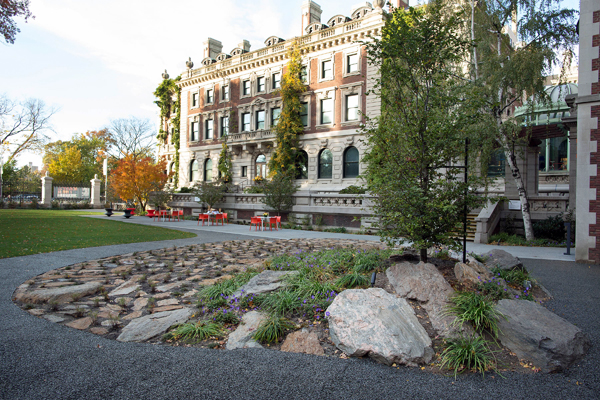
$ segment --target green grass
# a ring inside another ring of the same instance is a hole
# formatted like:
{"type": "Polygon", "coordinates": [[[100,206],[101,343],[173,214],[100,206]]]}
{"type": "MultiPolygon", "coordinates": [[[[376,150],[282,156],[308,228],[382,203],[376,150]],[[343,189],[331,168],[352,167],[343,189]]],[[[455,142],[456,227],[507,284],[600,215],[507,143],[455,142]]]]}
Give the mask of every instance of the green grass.
{"type": "Polygon", "coordinates": [[[128,224],[118,221],[118,216],[104,219],[82,218],[81,215],[89,215],[89,212],[60,210],[39,210],[5,209],[0,211],[0,258],[6,258],[64,250],[119,244],[178,239],[195,237],[195,234],[167,229],[159,227],[128,224]]]}
{"type": "Polygon", "coordinates": [[[483,374],[490,369],[494,369],[496,364],[488,345],[483,337],[467,336],[462,336],[455,338],[451,338],[447,340],[447,346],[441,355],[441,367],[454,370],[454,375],[456,379],[457,374],[469,370],[475,372],[479,372],[483,374]]]}
{"type": "Polygon", "coordinates": [[[447,310],[448,314],[456,315],[455,323],[459,324],[467,323],[471,323],[474,329],[478,332],[488,331],[493,337],[497,337],[499,332],[498,321],[503,315],[496,311],[493,301],[485,296],[471,292],[458,292],[455,296],[450,299],[450,304],[447,310]]]}

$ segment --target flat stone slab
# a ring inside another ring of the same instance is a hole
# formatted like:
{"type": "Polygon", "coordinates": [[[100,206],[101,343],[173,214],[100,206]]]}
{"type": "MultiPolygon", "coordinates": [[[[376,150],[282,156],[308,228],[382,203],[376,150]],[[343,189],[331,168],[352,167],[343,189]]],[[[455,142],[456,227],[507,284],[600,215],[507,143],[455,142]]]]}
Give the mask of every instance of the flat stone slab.
{"type": "Polygon", "coordinates": [[[16,300],[26,303],[43,303],[57,301],[55,302],[62,303],[73,301],[73,296],[84,296],[94,294],[103,285],[99,282],[90,282],[80,285],[76,285],[57,288],[45,289],[40,289],[28,292],[21,292],[16,296],[16,300]]]}
{"type": "Polygon", "coordinates": [[[498,326],[500,330],[499,339],[501,343],[512,351],[521,359],[526,359],[545,372],[562,371],[582,358],[590,347],[591,343],[587,335],[574,325],[553,313],[537,303],[525,300],[510,300],[506,299],[498,302],[496,309],[507,318],[500,318],[498,326]]]}
{"type": "Polygon", "coordinates": [[[123,329],[121,334],[117,338],[118,341],[125,342],[139,342],[144,341],[164,333],[172,326],[186,322],[194,312],[189,308],[184,308],[176,310],[160,312],[142,317],[133,320],[123,329]]]}
{"type": "Polygon", "coordinates": [[[445,310],[448,304],[448,299],[456,293],[433,264],[421,262],[417,264],[413,264],[409,262],[403,262],[394,265],[386,270],[386,275],[397,294],[401,297],[421,302],[423,307],[427,312],[433,328],[441,335],[445,337],[451,336],[455,333],[457,328],[452,325],[454,317],[446,314],[445,310]]]}
{"type": "Polygon", "coordinates": [[[128,281],[120,285],[110,292],[108,295],[112,297],[118,296],[122,296],[130,294],[134,292],[140,288],[140,286],[138,282],[138,278],[134,278],[136,279],[131,279],[128,281]]]}
{"type": "Polygon", "coordinates": [[[252,336],[261,323],[266,317],[266,315],[257,311],[251,311],[244,315],[240,324],[234,332],[230,334],[226,346],[226,350],[231,350],[245,348],[262,348],[262,346],[252,338],[252,336]]]}
{"type": "Polygon", "coordinates": [[[298,273],[298,271],[279,271],[265,270],[248,281],[248,282],[232,295],[239,298],[247,295],[267,293],[275,291],[285,286],[284,278],[298,273]]]}
{"type": "Polygon", "coordinates": [[[47,320],[54,323],[59,323],[65,321],[65,318],[59,316],[54,314],[45,314],[47,315],[43,315],[42,317],[47,320]]]}
{"type": "Polygon", "coordinates": [[[410,365],[424,364],[430,362],[434,353],[431,340],[425,330],[416,317],[412,308],[404,298],[399,298],[379,288],[372,288],[364,290],[346,290],[339,294],[327,310],[331,339],[339,349],[351,356],[368,356],[378,361],[388,365],[395,363],[410,365]]]}
{"type": "Polygon", "coordinates": [[[92,324],[93,320],[89,317],[85,317],[85,318],[78,319],[65,324],[65,325],[75,329],[81,330],[85,330],[86,329],[92,324]]]}

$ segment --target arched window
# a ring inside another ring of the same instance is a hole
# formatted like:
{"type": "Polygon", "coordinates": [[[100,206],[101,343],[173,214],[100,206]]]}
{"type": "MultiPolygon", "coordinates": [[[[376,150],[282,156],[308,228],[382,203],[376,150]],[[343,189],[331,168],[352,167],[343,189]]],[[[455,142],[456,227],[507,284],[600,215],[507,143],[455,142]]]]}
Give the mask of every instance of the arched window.
{"type": "Polygon", "coordinates": [[[211,159],[207,159],[204,164],[204,181],[207,182],[211,182],[212,180],[212,161],[211,159]]]}
{"type": "Polygon", "coordinates": [[[296,154],[296,164],[295,166],[296,170],[296,174],[295,179],[308,179],[308,155],[305,151],[301,150],[296,154]]]}
{"type": "Polygon", "coordinates": [[[171,183],[173,182],[174,164],[174,162],[171,162],[169,165],[167,172],[167,173],[169,176],[168,182],[169,181],[171,183]]]}
{"type": "Polygon", "coordinates": [[[197,160],[193,159],[190,164],[189,173],[189,181],[192,182],[196,181],[198,178],[198,164],[197,160]]]}
{"type": "Polygon", "coordinates": [[[344,155],[344,166],[343,173],[344,178],[356,178],[359,173],[359,152],[355,147],[351,146],[345,150],[344,155]]]}
{"type": "Polygon", "coordinates": [[[319,158],[318,179],[332,179],[332,155],[331,151],[327,149],[323,149],[319,154],[319,158]]]}
{"type": "Polygon", "coordinates": [[[267,168],[266,159],[265,155],[262,155],[262,154],[257,156],[256,161],[256,172],[255,176],[259,176],[263,178],[266,178],[267,174],[267,168]]]}

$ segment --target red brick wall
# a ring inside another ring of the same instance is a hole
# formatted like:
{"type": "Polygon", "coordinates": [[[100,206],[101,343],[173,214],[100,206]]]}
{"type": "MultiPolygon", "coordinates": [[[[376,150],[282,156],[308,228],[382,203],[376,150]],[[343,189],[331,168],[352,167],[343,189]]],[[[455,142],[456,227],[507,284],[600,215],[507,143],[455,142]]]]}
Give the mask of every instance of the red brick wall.
{"type": "MultiPolygon", "coordinates": [[[[590,236],[596,237],[596,247],[589,250],[589,259],[600,264],[600,201],[598,197],[600,193],[600,175],[597,167],[600,166],[600,152],[597,151],[590,154],[590,164],[595,165],[597,171],[596,176],[590,177],[590,188],[596,189],[596,200],[590,200],[590,212],[596,213],[596,224],[590,224],[589,231],[590,236]]],[[[591,129],[590,136],[591,141],[595,141],[600,144],[600,129],[591,129]]],[[[600,122],[600,106],[591,106],[591,118],[597,118],[600,122]]],[[[600,79],[600,58],[592,60],[591,71],[598,71],[600,79]]],[[[600,31],[599,34],[593,35],[592,40],[592,47],[600,47],[600,31]]],[[[592,83],[592,94],[600,94],[600,83],[592,83]]],[[[596,23],[600,22],[600,10],[593,12],[593,22],[596,23]]],[[[580,66],[580,68],[586,68],[586,66],[580,66]]]]}

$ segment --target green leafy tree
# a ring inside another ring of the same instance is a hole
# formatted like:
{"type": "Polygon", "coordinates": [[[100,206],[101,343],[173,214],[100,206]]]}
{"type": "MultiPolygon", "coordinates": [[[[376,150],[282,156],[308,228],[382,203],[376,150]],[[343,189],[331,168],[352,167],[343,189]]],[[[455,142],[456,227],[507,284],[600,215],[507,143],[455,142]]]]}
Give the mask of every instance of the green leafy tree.
{"type": "Polygon", "coordinates": [[[154,92],[154,96],[158,98],[154,103],[159,107],[161,120],[159,131],[157,138],[161,144],[166,144],[168,136],[168,121],[170,120],[172,128],[172,135],[171,142],[175,149],[173,181],[177,188],[179,180],[180,146],[180,127],[181,105],[181,90],[176,83],[182,78],[179,76],[174,79],[164,79],[154,92]]]}
{"type": "Polygon", "coordinates": [[[299,96],[307,89],[301,78],[301,70],[302,66],[301,57],[301,53],[298,44],[294,43],[288,51],[289,61],[285,72],[282,77],[280,93],[283,105],[279,119],[275,127],[276,140],[277,146],[274,150],[271,158],[269,162],[269,169],[271,177],[280,174],[294,173],[298,149],[298,135],[302,134],[304,130],[304,126],[301,119],[302,104],[299,96]]]}
{"type": "MultiPolygon", "coordinates": [[[[368,190],[376,195],[374,210],[380,219],[381,237],[390,243],[407,240],[421,250],[421,260],[427,260],[427,249],[433,245],[457,246],[457,240],[451,236],[462,220],[464,206],[472,207],[482,201],[471,188],[479,186],[472,179],[468,186],[460,178],[461,170],[445,166],[462,165],[466,138],[470,135],[476,116],[467,95],[469,89],[458,65],[469,48],[469,42],[462,38],[464,29],[460,17],[446,9],[441,1],[433,1],[426,7],[395,10],[384,26],[381,38],[367,44],[369,62],[378,67],[381,76],[376,82],[374,92],[381,100],[381,116],[367,120],[365,132],[369,149],[364,158],[366,165],[365,175],[368,190]]],[[[479,145],[480,139],[472,136],[473,143],[479,145]]]]}
{"type": "Polygon", "coordinates": [[[292,210],[293,204],[293,195],[299,187],[294,184],[294,176],[289,174],[277,174],[269,181],[264,182],[262,185],[264,196],[260,199],[267,207],[269,209],[274,211],[279,215],[284,211],[292,210]]]}
{"type": "Polygon", "coordinates": [[[194,184],[193,191],[194,195],[199,198],[201,203],[206,203],[209,209],[213,207],[216,203],[222,202],[224,194],[227,190],[226,185],[220,183],[201,182],[194,184]]]}
{"type": "Polygon", "coordinates": [[[564,72],[570,64],[574,47],[578,42],[575,26],[578,13],[574,10],[561,9],[559,1],[553,0],[470,0],[471,16],[470,36],[475,44],[470,58],[472,78],[476,85],[477,95],[483,102],[481,109],[483,116],[487,117],[488,132],[495,140],[498,146],[503,149],[518,191],[521,204],[526,240],[533,240],[534,236],[531,219],[529,201],[522,175],[517,163],[517,150],[521,144],[526,146],[529,140],[528,135],[523,135],[522,122],[507,114],[513,106],[524,104],[529,97],[529,104],[545,101],[544,80],[556,67],[562,67],[564,72]],[[514,27],[517,35],[517,42],[511,41],[508,35],[507,27],[514,27]]]}

